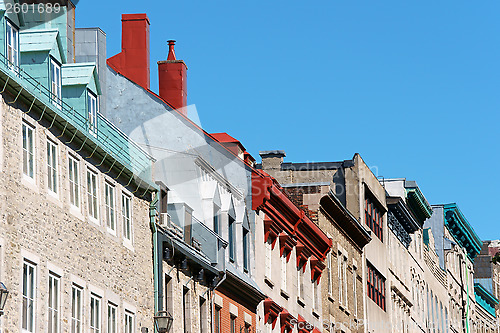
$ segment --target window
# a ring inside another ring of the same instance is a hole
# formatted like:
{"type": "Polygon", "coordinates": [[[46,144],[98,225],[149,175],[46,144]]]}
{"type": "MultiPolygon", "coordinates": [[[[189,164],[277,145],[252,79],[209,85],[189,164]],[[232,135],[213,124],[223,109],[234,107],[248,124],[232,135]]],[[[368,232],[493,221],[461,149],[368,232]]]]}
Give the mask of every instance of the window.
{"type": "Polygon", "coordinates": [[[200,328],[200,333],[204,333],[208,332],[207,321],[207,308],[206,301],[204,298],[200,297],[199,300],[199,316],[200,324],[199,322],[200,328]]]}
{"type": "Polygon", "coordinates": [[[313,287],[312,304],[312,308],[316,310],[318,309],[319,305],[319,281],[317,280],[313,280],[312,283],[313,287]]]}
{"type": "Polygon", "coordinates": [[[214,209],[213,224],[213,231],[217,234],[219,234],[220,230],[219,226],[220,220],[219,222],[220,216],[220,208],[216,205],[214,205],[214,209]]]}
{"type": "Polygon", "coordinates": [[[185,287],[183,289],[183,304],[182,302],[183,308],[183,319],[184,333],[191,333],[191,306],[189,289],[185,287]]]}
{"type": "Polygon", "coordinates": [[[79,169],[79,161],[74,158],[70,156],[68,160],[69,164],[68,169],[69,174],[70,196],[70,204],[76,207],[80,207],[80,200],[79,196],[80,192],[79,169]]]}
{"type": "Polygon", "coordinates": [[[106,222],[107,228],[111,233],[116,234],[115,217],[115,207],[114,190],[114,186],[113,186],[106,182],[105,185],[105,206],[106,222]]]}
{"type": "Polygon", "coordinates": [[[34,128],[27,124],[23,122],[22,126],[23,142],[23,174],[33,179],[34,177],[34,128]]]}
{"type": "Polygon", "coordinates": [[[107,333],[117,333],[117,306],[111,303],[108,303],[108,314],[107,323],[108,321],[107,330],[108,328],[107,333]]]}
{"type": "Polygon", "coordinates": [[[283,253],[283,255],[281,257],[281,289],[284,291],[288,290],[287,289],[287,254],[284,250],[283,253]]]}
{"type": "Polygon", "coordinates": [[[82,288],[81,288],[73,284],[72,289],[72,304],[71,327],[71,333],[82,333],[82,315],[83,311],[82,308],[82,288]]]}
{"type": "Polygon", "coordinates": [[[232,333],[236,333],[236,317],[232,315],[230,317],[230,332],[232,333]]]}
{"type": "Polygon", "coordinates": [[[132,236],[131,215],[131,197],[125,194],[122,194],[122,207],[123,229],[123,236],[126,240],[130,241],[132,240],[132,236]]]}
{"type": "Polygon", "coordinates": [[[60,64],[56,62],[53,58],[50,58],[50,69],[51,87],[50,85],[51,93],[51,99],[53,104],[60,108],[62,103],[61,96],[62,96],[61,91],[62,82],[61,75],[61,68],[60,64]]]}
{"type": "Polygon", "coordinates": [[[228,227],[228,239],[229,255],[229,259],[233,261],[235,260],[235,255],[234,236],[234,223],[235,221],[233,217],[229,216],[228,217],[229,222],[228,227]]]}
{"type": "Polygon", "coordinates": [[[172,278],[166,274],[165,275],[165,310],[171,313],[172,315],[173,311],[174,304],[173,297],[173,293],[172,278]]]}
{"type": "Polygon", "coordinates": [[[97,97],[89,90],[87,90],[87,101],[88,117],[89,131],[92,135],[97,136],[97,114],[98,110],[97,105],[97,97]]]}
{"type": "Polygon", "coordinates": [[[50,272],[49,273],[48,300],[48,333],[57,333],[59,330],[59,302],[60,278],[50,272]]]}
{"type": "Polygon", "coordinates": [[[386,309],[385,290],[385,279],[372,265],[368,263],[367,266],[367,289],[368,297],[371,299],[384,310],[386,309]]]}
{"type": "Polygon", "coordinates": [[[328,294],[331,296],[333,293],[332,274],[332,256],[330,251],[327,255],[327,276],[328,294]]]}
{"type": "Polygon", "coordinates": [[[23,267],[22,296],[22,327],[23,331],[30,332],[34,332],[35,323],[36,295],[36,266],[30,263],[31,262],[24,261],[23,267]]]}
{"type": "Polygon", "coordinates": [[[216,305],[215,307],[214,324],[215,332],[213,333],[221,333],[221,325],[220,327],[221,321],[221,307],[220,307],[216,305]]]}
{"type": "Polygon", "coordinates": [[[19,31],[11,22],[7,20],[6,23],[6,37],[7,57],[9,68],[17,72],[19,64],[19,31]]]}
{"type": "Polygon", "coordinates": [[[347,257],[340,252],[339,251],[338,258],[338,271],[339,293],[339,300],[340,304],[346,306],[347,308],[347,301],[348,297],[347,292],[347,257]]]}
{"type": "Polygon", "coordinates": [[[47,185],[49,190],[57,194],[57,176],[58,178],[57,169],[57,146],[52,141],[48,140],[47,143],[47,185]]]}
{"type": "Polygon", "coordinates": [[[90,332],[94,333],[98,333],[101,331],[100,314],[100,309],[101,299],[97,296],[93,294],[91,294],[90,315],[90,332]]]}
{"type": "Polygon", "coordinates": [[[87,172],[87,183],[88,205],[88,212],[89,216],[97,220],[98,218],[98,197],[97,178],[97,174],[89,170],[87,172]]]}
{"type": "Polygon", "coordinates": [[[135,316],[132,312],[126,311],[125,312],[125,325],[124,323],[125,329],[125,333],[135,333],[135,316]]]}
{"type": "Polygon", "coordinates": [[[272,263],[272,247],[271,242],[272,242],[269,238],[265,244],[265,248],[266,252],[265,259],[266,260],[265,265],[265,277],[269,279],[271,279],[272,267],[271,269],[272,263]]]}
{"type": "Polygon", "coordinates": [[[298,297],[301,299],[305,298],[304,297],[304,274],[303,269],[305,264],[303,261],[299,266],[297,272],[297,277],[298,297]]]}
{"type": "Polygon", "coordinates": [[[249,236],[249,231],[245,228],[243,228],[243,240],[242,244],[243,250],[243,265],[244,271],[248,272],[249,268],[249,248],[248,250],[249,244],[248,238],[249,236]]]}
{"type": "Polygon", "coordinates": [[[365,198],[365,222],[367,225],[382,242],[383,240],[383,231],[382,227],[383,223],[383,218],[382,220],[383,215],[380,210],[376,205],[374,201],[367,195],[365,198]]]}
{"type": "Polygon", "coordinates": [[[357,314],[357,285],[356,287],[357,281],[357,267],[353,265],[353,305],[354,315],[356,318],[357,314]]]}

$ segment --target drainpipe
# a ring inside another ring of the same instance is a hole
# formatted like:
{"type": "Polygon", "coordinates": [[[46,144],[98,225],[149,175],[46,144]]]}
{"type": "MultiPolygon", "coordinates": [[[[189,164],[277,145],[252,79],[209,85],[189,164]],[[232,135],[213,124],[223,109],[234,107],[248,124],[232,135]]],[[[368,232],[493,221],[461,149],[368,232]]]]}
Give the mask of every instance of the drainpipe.
{"type": "MultiPolygon", "coordinates": [[[[156,215],[157,211],[156,207],[158,200],[158,192],[154,192],[153,199],[150,204],[149,214],[150,218],[150,227],[152,232],[153,248],[153,263],[154,285],[154,316],[159,310],[159,304],[158,300],[159,288],[159,271],[158,264],[159,266],[158,257],[158,233],[156,223],[156,215]]],[[[154,332],[157,332],[155,325],[154,327],[154,332]]]]}
{"type": "MultiPolygon", "coordinates": [[[[211,309],[212,317],[211,324],[212,322],[211,328],[211,332],[214,333],[215,331],[215,323],[214,316],[215,310],[214,299],[215,291],[225,280],[227,276],[226,270],[226,266],[225,257],[224,255],[223,270],[223,276],[221,280],[219,281],[213,289],[211,297],[211,309]]],[[[217,243],[218,248],[220,240],[218,238],[217,243]]],[[[225,251],[225,247],[222,247],[221,251],[225,251]]]]}

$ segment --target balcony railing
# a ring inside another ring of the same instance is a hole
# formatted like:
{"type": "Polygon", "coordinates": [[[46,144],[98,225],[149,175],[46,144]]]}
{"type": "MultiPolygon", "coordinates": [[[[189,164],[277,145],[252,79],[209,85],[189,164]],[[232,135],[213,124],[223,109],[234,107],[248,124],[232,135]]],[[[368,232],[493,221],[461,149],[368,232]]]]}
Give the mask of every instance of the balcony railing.
{"type": "Polygon", "coordinates": [[[81,143],[82,150],[86,143],[90,151],[89,156],[97,159],[102,158],[101,165],[105,159],[111,158],[110,168],[116,168],[118,173],[123,176],[128,175],[132,178],[141,177],[134,182],[148,189],[155,186],[152,180],[152,163],[154,159],[137,144],[101,114],[97,113],[97,126],[91,129],[90,120],[63,101],[57,106],[52,103],[52,95],[48,88],[44,86],[36,79],[21,68],[10,63],[4,54],[0,52],[0,64],[1,78],[4,82],[0,83],[0,92],[9,91],[15,96],[14,102],[22,98],[29,108],[27,113],[36,109],[41,113],[37,120],[39,121],[45,118],[53,126],[59,126],[63,132],[60,136],[65,135],[72,139],[66,143],[81,143]]]}
{"type": "Polygon", "coordinates": [[[191,244],[189,244],[195,248],[198,248],[202,252],[211,260],[212,265],[219,267],[223,267],[225,260],[225,247],[227,246],[227,242],[205,225],[205,224],[193,217],[192,219],[191,232],[191,244]]]}

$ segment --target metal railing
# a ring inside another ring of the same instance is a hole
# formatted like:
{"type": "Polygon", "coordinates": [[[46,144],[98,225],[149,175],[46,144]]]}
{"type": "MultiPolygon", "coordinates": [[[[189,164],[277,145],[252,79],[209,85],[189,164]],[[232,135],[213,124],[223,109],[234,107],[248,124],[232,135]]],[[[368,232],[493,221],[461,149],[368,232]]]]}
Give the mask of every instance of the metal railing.
{"type": "MultiPolygon", "coordinates": [[[[61,100],[57,107],[53,102],[53,95],[50,90],[33,77],[22,68],[11,63],[4,54],[0,52],[0,69],[7,77],[5,83],[0,87],[2,94],[11,80],[19,85],[20,89],[14,101],[18,99],[23,90],[32,95],[34,99],[31,105],[30,110],[37,100],[44,104],[42,112],[39,121],[43,118],[45,114],[51,112],[58,115],[66,124],[63,130],[63,135],[69,123],[85,136],[85,142],[89,140],[102,149],[105,153],[128,169],[136,176],[143,178],[148,183],[152,183],[152,163],[154,159],[136,143],[101,114],[97,113],[97,123],[91,130],[91,125],[88,118],[63,101],[61,100]]],[[[54,116],[53,121],[57,118],[54,116]]]]}

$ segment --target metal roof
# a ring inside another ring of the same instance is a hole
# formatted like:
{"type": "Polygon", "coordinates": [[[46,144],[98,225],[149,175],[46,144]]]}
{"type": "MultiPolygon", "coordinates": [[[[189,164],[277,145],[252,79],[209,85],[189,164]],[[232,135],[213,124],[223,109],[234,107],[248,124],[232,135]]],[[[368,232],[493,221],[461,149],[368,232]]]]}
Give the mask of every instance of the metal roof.
{"type": "Polygon", "coordinates": [[[94,63],[78,63],[74,64],[63,64],[62,69],[62,86],[79,85],[87,85],[91,82],[92,78],[95,82],[98,94],[101,94],[101,89],[97,75],[96,64],[94,63]]]}
{"type": "Polygon", "coordinates": [[[46,51],[50,52],[52,49],[57,48],[64,63],[66,60],[65,54],[59,35],[59,31],[55,29],[51,29],[35,30],[30,29],[19,32],[21,36],[20,41],[20,52],[35,52],[46,51]]]}

